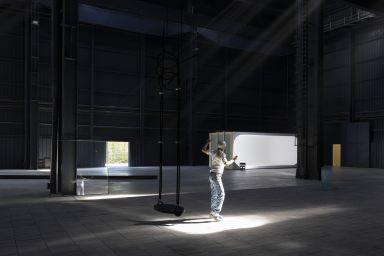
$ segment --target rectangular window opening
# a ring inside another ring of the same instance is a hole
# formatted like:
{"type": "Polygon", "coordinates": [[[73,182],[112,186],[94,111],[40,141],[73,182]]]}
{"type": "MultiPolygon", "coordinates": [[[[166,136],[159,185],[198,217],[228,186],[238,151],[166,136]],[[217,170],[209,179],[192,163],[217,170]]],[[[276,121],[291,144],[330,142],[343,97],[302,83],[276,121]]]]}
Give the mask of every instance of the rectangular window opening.
{"type": "Polygon", "coordinates": [[[129,142],[112,141],[108,141],[107,143],[106,154],[106,166],[129,166],[129,142]]]}

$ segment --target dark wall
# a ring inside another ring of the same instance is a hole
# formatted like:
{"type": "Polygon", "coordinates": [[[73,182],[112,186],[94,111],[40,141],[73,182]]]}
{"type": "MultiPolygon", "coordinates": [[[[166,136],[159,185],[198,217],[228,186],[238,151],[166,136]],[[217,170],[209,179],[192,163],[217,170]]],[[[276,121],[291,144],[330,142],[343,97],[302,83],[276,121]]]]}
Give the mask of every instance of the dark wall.
{"type": "MultiPolygon", "coordinates": [[[[367,166],[380,168],[384,167],[383,155],[384,145],[383,129],[384,117],[384,87],[382,86],[384,81],[384,20],[377,20],[379,21],[362,24],[328,33],[326,35],[324,67],[324,106],[323,110],[324,132],[325,140],[329,137],[335,138],[331,128],[338,124],[359,123],[367,123],[369,127],[367,131],[368,147],[364,146],[364,151],[369,154],[367,164],[355,163],[351,164],[348,159],[354,158],[354,155],[345,155],[343,157],[347,165],[354,166],[367,166]]],[[[327,152],[331,150],[328,145],[324,150],[327,152]]],[[[340,137],[334,139],[341,141],[340,137]]]]}
{"type": "MultiPolygon", "coordinates": [[[[97,27],[83,24],[80,30],[80,84],[79,93],[80,124],[79,133],[82,139],[107,140],[129,140],[131,148],[131,160],[133,165],[158,165],[159,113],[158,79],[156,59],[162,48],[161,38],[102,27],[97,27]]],[[[194,78],[189,78],[186,70],[182,76],[183,95],[182,112],[183,164],[205,164],[206,160],[200,150],[210,132],[223,130],[265,132],[293,132],[293,126],[289,118],[293,109],[293,103],[289,96],[289,62],[288,57],[273,57],[221,48],[199,39],[196,57],[184,63],[183,71],[195,64],[194,78]],[[186,83],[195,78],[192,88],[188,89],[186,83]],[[191,136],[192,146],[187,143],[191,136]],[[190,107],[188,101],[192,102],[190,107]],[[189,124],[192,128],[188,129],[189,124]]],[[[172,90],[165,94],[164,164],[175,165],[176,115],[176,95],[172,90]]],[[[176,40],[169,37],[166,41],[167,49],[176,50],[176,40]]],[[[182,46],[186,47],[188,41],[183,41],[182,46]]],[[[186,58],[191,55],[183,53],[182,57],[186,58]]],[[[169,87],[174,88],[176,83],[171,83],[169,87]]]]}
{"type": "Polygon", "coordinates": [[[24,36],[24,17],[22,13],[16,11],[0,9],[0,168],[23,168],[24,164],[25,139],[24,136],[24,108],[23,104],[24,96],[24,36]]]}
{"type": "Polygon", "coordinates": [[[355,122],[353,123],[349,123],[329,124],[325,127],[324,132],[325,136],[323,141],[324,145],[324,161],[325,165],[332,165],[332,150],[333,144],[341,144],[341,152],[342,166],[355,167],[369,167],[370,163],[370,129],[369,122],[355,122]]]}
{"type": "Polygon", "coordinates": [[[289,68],[290,64],[289,57],[273,57],[255,53],[244,52],[231,49],[220,49],[201,42],[198,61],[197,84],[193,91],[193,103],[194,107],[193,116],[194,137],[193,142],[193,163],[198,164],[206,164],[206,158],[200,154],[200,150],[207,138],[209,132],[222,131],[271,132],[294,132],[294,125],[292,115],[294,108],[292,85],[290,78],[293,73],[289,68]]]}
{"type": "MultiPolygon", "coordinates": [[[[78,157],[80,166],[103,165],[101,156],[105,150],[103,140],[130,141],[130,158],[133,165],[158,165],[159,103],[156,59],[162,48],[161,38],[147,35],[92,25],[81,24],[79,28],[78,125],[78,157]]],[[[201,38],[197,38],[198,51],[196,57],[183,64],[182,89],[182,154],[183,164],[206,164],[206,159],[201,153],[200,149],[211,131],[236,131],[293,133],[294,90],[293,81],[292,57],[274,57],[215,46],[201,38]],[[187,70],[194,66],[192,74],[187,70]]],[[[25,151],[24,88],[24,12],[22,8],[17,11],[0,11],[0,39],[0,110],[0,168],[27,168],[23,160],[25,151]]],[[[40,167],[45,167],[49,164],[50,152],[52,113],[52,94],[50,78],[50,22],[49,15],[40,15],[39,44],[38,83],[32,89],[33,101],[37,108],[37,118],[33,120],[39,140],[36,146],[40,167]]],[[[171,90],[165,96],[165,164],[175,165],[176,113],[176,94],[171,90]]],[[[168,38],[165,43],[173,52],[176,48],[176,39],[168,38]]],[[[187,37],[181,44],[188,49],[189,41],[187,37]]],[[[183,52],[183,57],[188,57],[188,50],[183,52]]],[[[176,84],[172,83],[169,87],[174,88],[176,84]]]]}

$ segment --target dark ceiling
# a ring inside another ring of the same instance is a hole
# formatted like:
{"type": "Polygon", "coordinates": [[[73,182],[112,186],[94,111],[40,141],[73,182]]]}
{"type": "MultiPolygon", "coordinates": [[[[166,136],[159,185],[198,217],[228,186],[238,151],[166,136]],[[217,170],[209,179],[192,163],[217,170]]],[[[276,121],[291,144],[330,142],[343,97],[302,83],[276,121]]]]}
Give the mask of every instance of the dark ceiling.
{"type": "MultiPolygon", "coordinates": [[[[188,3],[193,3],[195,13],[216,19],[222,19],[257,28],[263,29],[271,25],[282,16],[287,13],[290,8],[296,6],[296,0],[208,0],[139,0],[107,0],[79,0],[80,2],[112,9],[132,11],[133,8],[140,9],[142,13],[147,12],[153,12],[155,8],[158,11],[165,7],[176,10],[187,10],[188,3]],[[151,10],[147,10],[141,3],[145,3],[153,6],[151,10]]],[[[347,0],[350,2],[365,9],[375,12],[384,12],[384,0],[347,0]]],[[[335,3],[338,0],[330,0],[335,3]]]]}
{"type": "MultiPolygon", "coordinates": [[[[194,9],[194,13],[214,18],[215,17],[247,25],[253,26],[257,28],[264,28],[281,16],[292,4],[295,4],[295,0],[208,0],[194,0],[193,3],[194,9]]],[[[127,10],[132,10],[132,8],[142,8],[140,3],[146,2],[148,4],[152,4],[152,6],[158,6],[158,8],[167,7],[178,10],[182,9],[187,10],[188,0],[181,1],[179,0],[148,0],[138,1],[132,0],[128,1],[120,0],[81,0],[79,2],[122,11],[127,10]]],[[[147,11],[151,12],[154,10],[149,10],[147,11]]]]}
{"type": "Polygon", "coordinates": [[[373,12],[380,12],[384,13],[384,1],[382,0],[347,0],[350,2],[357,5],[369,10],[373,12]]]}
{"type": "MultiPolygon", "coordinates": [[[[266,15],[273,16],[281,13],[293,4],[295,4],[296,0],[192,0],[194,6],[197,13],[208,15],[213,17],[218,15],[228,7],[240,8],[243,7],[249,9],[259,9],[261,14],[260,16],[266,15]]],[[[80,2],[121,10],[132,8],[132,1],[122,0],[78,0],[80,2]]],[[[368,9],[374,12],[384,12],[384,0],[345,0],[363,8],[368,9]]],[[[171,8],[185,8],[188,4],[189,0],[141,0],[144,2],[155,4],[159,6],[167,6],[171,8]]],[[[0,4],[13,4],[25,2],[25,0],[0,0],[0,4]]],[[[51,0],[38,0],[43,4],[50,5],[51,0]]]]}

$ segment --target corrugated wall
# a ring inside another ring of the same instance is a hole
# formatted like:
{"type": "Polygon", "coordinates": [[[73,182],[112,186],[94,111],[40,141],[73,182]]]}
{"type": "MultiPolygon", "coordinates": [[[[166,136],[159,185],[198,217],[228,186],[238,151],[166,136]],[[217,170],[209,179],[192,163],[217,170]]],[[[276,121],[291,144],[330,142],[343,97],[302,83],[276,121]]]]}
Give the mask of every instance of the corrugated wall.
{"type": "Polygon", "coordinates": [[[384,167],[383,157],[384,153],[383,127],[384,117],[384,20],[368,26],[364,26],[356,30],[356,86],[355,90],[356,100],[356,117],[360,120],[364,119],[370,121],[371,127],[371,167],[384,167]]]}
{"type": "Polygon", "coordinates": [[[383,168],[384,142],[383,134],[384,110],[384,20],[378,20],[374,22],[358,25],[348,28],[328,33],[326,37],[324,69],[324,105],[323,118],[326,132],[327,126],[331,126],[337,123],[360,122],[365,122],[369,124],[370,128],[368,132],[371,147],[363,149],[369,153],[369,163],[370,167],[379,168],[383,168]]]}
{"type": "MultiPolygon", "coordinates": [[[[130,142],[130,157],[132,165],[157,165],[158,161],[159,105],[156,59],[162,48],[161,38],[104,27],[81,24],[79,28],[78,140],[97,141],[113,140],[130,142]]],[[[291,62],[288,57],[274,57],[217,47],[199,37],[198,42],[198,57],[195,58],[196,70],[192,88],[188,92],[186,83],[183,79],[183,97],[183,116],[182,120],[183,140],[183,163],[206,164],[206,159],[200,150],[210,132],[225,130],[257,132],[294,132],[294,93],[292,79],[294,71],[289,68],[291,62]],[[188,100],[192,100],[192,112],[187,105],[188,100]]],[[[0,91],[0,168],[24,168],[24,120],[23,111],[24,19],[22,10],[16,13],[0,12],[0,91]]],[[[52,91],[50,77],[50,21],[48,16],[41,15],[39,33],[40,37],[39,82],[33,92],[33,100],[38,102],[38,120],[36,120],[39,142],[37,146],[40,167],[46,167],[51,152],[50,144],[52,117],[52,91]]],[[[176,99],[174,91],[166,94],[165,133],[165,164],[175,164],[176,114],[176,99]]],[[[79,149],[79,163],[83,166],[102,163],[100,154],[105,148],[99,143],[81,142],[79,149]]],[[[176,40],[168,39],[167,45],[175,50],[176,40]]]]}
{"type": "MultiPolygon", "coordinates": [[[[143,35],[107,28],[82,25],[80,31],[80,51],[79,68],[80,72],[79,97],[79,135],[81,139],[130,141],[131,160],[134,165],[158,165],[158,149],[159,103],[156,58],[161,51],[161,38],[143,35]]],[[[288,117],[293,108],[293,103],[289,102],[287,69],[288,61],[286,57],[274,58],[251,54],[244,60],[243,52],[215,47],[206,42],[199,41],[199,53],[195,60],[197,64],[197,80],[192,90],[192,95],[182,95],[185,100],[191,96],[193,104],[192,131],[192,145],[187,145],[185,140],[183,144],[183,162],[187,163],[188,155],[192,154],[193,164],[203,164],[207,161],[199,151],[209,132],[223,130],[292,132],[293,126],[288,117]]],[[[176,116],[176,100],[175,93],[171,91],[165,94],[165,164],[175,164],[176,116]]],[[[185,102],[183,102],[183,138],[189,137],[185,134],[187,123],[187,112],[185,102]]],[[[176,42],[169,39],[166,46],[175,49],[176,42]]]]}
{"type": "Polygon", "coordinates": [[[194,164],[206,164],[206,158],[200,154],[200,149],[207,138],[209,132],[222,131],[269,132],[294,132],[294,119],[290,118],[295,107],[289,99],[290,93],[289,89],[288,68],[289,63],[287,57],[268,57],[260,54],[224,49],[218,49],[201,41],[199,45],[198,71],[196,87],[193,92],[194,115],[193,119],[194,127],[194,164]]]}
{"type": "Polygon", "coordinates": [[[327,35],[325,40],[324,53],[324,82],[323,99],[324,97],[323,112],[324,120],[327,121],[341,120],[346,121],[349,117],[349,106],[350,108],[349,99],[349,90],[351,81],[350,79],[351,75],[350,70],[350,39],[348,36],[348,31],[340,30],[327,35]]]}
{"type": "Polygon", "coordinates": [[[23,168],[24,164],[24,111],[23,107],[24,85],[24,70],[24,18],[23,14],[16,11],[6,10],[0,10],[0,168],[23,168]]]}

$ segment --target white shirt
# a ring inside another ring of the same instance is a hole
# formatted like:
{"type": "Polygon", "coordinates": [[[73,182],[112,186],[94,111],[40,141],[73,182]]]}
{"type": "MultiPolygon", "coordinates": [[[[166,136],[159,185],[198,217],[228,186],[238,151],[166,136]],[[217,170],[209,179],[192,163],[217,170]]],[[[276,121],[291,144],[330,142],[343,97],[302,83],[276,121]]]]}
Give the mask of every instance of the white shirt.
{"type": "Polygon", "coordinates": [[[223,152],[221,156],[221,157],[217,155],[217,150],[211,150],[213,151],[209,151],[208,154],[211,158],[211,168],[210,172],[214,172],[220,174],[222,174],[224,171],[224,167],[230,165],[235,161],[233,160],[228,161],[226,158],[226,154],[223,152]]]}

